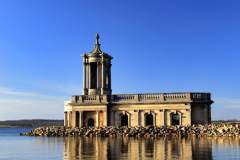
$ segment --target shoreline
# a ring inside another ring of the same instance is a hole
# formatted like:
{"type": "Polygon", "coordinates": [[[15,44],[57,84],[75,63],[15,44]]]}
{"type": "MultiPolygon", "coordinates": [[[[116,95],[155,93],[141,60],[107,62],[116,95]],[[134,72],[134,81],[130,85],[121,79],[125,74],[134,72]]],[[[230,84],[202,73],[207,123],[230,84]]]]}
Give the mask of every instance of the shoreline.
{"type": "Polygon", "coordinates": [[[14,126],[4,125],[0,125],[0,128],[18,128],[22,127],[20,128],[25,127],[30,127],[28,126],[14,126]]]}
{"type": "Polygon", "coordinates": [[[40,127],[30,131],[29,133],[20,133],[19,136],[34,136],[57,137],[80,136],[86,136],[91,137],[95,136],[100,137],[117,137],[121,136],[132,137],[152,137],[150,136],[159,137],[239,137],[240,133],[240,126],[236,125],[237,126],[227,125],[196,125],[198,126],[192,125],[194,126],[161,126],[157,127],[153,126],[148,126],[144,127],[140,126],[136,127],[119,127],[115,126],[101,127],[85,127],[81,128],[75,127],[77,128],[63,127],[65,126],[59,127],[54,126],[52,127],[40,127]]]}

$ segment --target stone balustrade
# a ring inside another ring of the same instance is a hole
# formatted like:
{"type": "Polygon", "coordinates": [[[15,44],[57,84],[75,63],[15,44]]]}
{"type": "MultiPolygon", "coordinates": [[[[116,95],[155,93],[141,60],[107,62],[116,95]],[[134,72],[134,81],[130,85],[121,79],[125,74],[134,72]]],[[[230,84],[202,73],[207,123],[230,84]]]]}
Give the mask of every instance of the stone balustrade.
{"type": "Polygon", "coordinates": [[[164,93],[164,99],[167,100],[178,100],[185,99],[189,99],[189,93],[164,93]]]}
{"type": "Polygon", "coordinates": [[[75,103],[96,103],[107,102],[107,95],[73,95],[72,98],[72,102],[75,103]]]}
{"type": "Polygon", "coordinates": [[[109,101],[111,102],[115,102],[128,101],[135,101],[137,98],[138,97],[137,94],[118,94],[116,95],[109,95],[110,97],[109,101]]]}
{"type": "Polygon", "coordinates": [[[138,94],[122,94],[102,95],[73,95],[72,98],[72,103],[93,103],[120,102],[133,102],[156,101],[183,101],[187,100],[200,101],[211,101],[211,94],[209,93],[198,93],[184,92],[181,92],[177,93],[158,93],[138,94]]]}
{"type": "Polygon", "coordinates": [[[211,94],[209,93],[191,93],[191,99],[192,99],[196,101],[207,101],[211,99],[211,94]]]}
{"type": "Polygon", "coordinates": [[[150,100],[159,100],[163,99],[163,95],[162,97],[163,93],[151,93],[149,94],[138,94],[138,97],[139,101],[150,100]]]}

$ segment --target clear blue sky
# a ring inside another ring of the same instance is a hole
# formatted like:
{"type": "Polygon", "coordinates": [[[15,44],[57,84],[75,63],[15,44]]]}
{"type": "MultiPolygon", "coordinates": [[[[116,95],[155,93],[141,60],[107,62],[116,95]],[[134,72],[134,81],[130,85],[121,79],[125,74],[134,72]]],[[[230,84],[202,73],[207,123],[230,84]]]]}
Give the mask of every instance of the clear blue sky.
{"type": "Polygon", "coordinates": [[[240,119],[240,53],[240,1],[235,0],[203,0],[199,1],[185,0],[123,0],[119,1],[111,0],[107,1],[55,0],[0,0],[0,120],[45,118],[50,119],[63,119],[63,108],[61,104],[65,101],[71,100],[71,95],[82,95],[82,54],[91,52],[94,48],[95,34],[100,33],[101,50],[115,57],[112,61],[112,88],[114,94],[133,93],[157,93],[180,92],[212,92],[212,98],[215,102],[212,106],[212,119],[240,119]]]}

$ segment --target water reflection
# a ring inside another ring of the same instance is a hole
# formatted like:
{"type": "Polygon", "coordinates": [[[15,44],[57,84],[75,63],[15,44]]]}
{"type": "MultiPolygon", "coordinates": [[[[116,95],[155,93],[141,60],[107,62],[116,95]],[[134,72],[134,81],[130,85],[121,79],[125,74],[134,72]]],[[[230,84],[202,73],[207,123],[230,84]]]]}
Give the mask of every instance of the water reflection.
{"type": "MultiPolygon", "coordinates": [[[[233,144],[239,153],[239,138],[235,138],[229,139],[228,137],[222,138],[218,137],[218,138],[166,138],[145,137],[143,138],[129,137],[117,137],[113,138],[103,137],[65,137],[64,140],[64,159],[123,159],[207,159],[209,160],[214,159],[219,156],[213,157],[212,149],[214,146],[217,153],[218,151],[217,147],[222,144],[229,147],[233,144]]],[[[235,157],[239,157],[239,155],[234,155],[235,157]]]]}

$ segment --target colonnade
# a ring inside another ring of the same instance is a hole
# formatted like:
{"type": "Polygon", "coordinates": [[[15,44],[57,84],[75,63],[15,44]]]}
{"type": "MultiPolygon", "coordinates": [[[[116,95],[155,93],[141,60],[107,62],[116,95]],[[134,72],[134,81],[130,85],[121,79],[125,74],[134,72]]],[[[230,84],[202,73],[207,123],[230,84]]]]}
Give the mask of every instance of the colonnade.
{"type": "Polygon", "coordinates": [[[184,117],[182,112],[178,110],[169,110],[161,109],[159,110],[153,110],[155,111],[147,110],[149,111],[143,110],[125,111],[111,110],[110,113],[110,124],[108,125],[115,126],[123,126],[123,122],[125,126],[127,124],[129,127],[134,126],[140,126],[138,125],[145,126],[150,125],[157,126],[161,126],[168,125],[166,126],[177,125],[191,125],[191,109],[189,109],[185,112],[184,117]],[[174,124],[173,119],[174,114],[178,117],[178,121],[177,124],[174,124]],[[183,124],[183,119],[185,119],[184,123],[183,124]],[[146,122],[149,121],[148,123],[146,122]]]}
{"type": "Polygon", "coordinates": [[[130,127],[133,126],[140,126],[138,125],[145,126],[150,125],[157,126],[161,126],[168,125],[166,126],[177,125],[191,125],[191,111],[189,108],[186,113],[185,111],[184,117],[182,112],[177,110],[169,110],[161,109],[157,111],[152,111],[148,110],[148,111],[143,110],[125,111],[114,110],[104,111],[100,110],[92,111],[91,114],[88,113],[84,111],[68,111],[64,112],[64,126],[67,127],[87,127],[89,124],[89,119],[91,119],[95,122],[93,123],[94,127],[108,126],[121,126],[126,125],[130,127]],[[173,118],[174,114],[178,119],[177,121],[174,125],[173,118]],[[184,118],[186,118],[184,122],[183,124],[183,121],[184,118]],[[109,123],[108,121],[109,118],[109,123]]]}
{"type": "MultiPolygon", "coordinates": [[[[96,67],[95,71],[96,77],[95,82],[92,78],[93,71],[91,68],[94,63],[94,62],[90,63],[83,62],[83,95],[92,95],[91,91],[90,93],[89,90],[90,89],[94,89],[99,90],[94,92],[96,94],[102,94],[100,95],[106,94],[104,91],[107,91],[107,94],[112,94],[111,93],[111,68],[112,64],[110,64],[110,61],[107,63],[104,61],[100,62],[95,62],[96,63],[96,67]]],[[[85,58],[84,61],[86,61],[85,58]]]]}
{"type": "Polygon", "coordinates": [[[77,126],[81,128],[83,127],[83,111],[67,111],[65,112],[64,113],[64,126],[67,127],[76,127],[77,125],[77,120],[79,125],[77,126]],[[77,112],[79,113],[78,120],[76,115],[77,113],[77,112]]]}
{"type": "MultiPolygon", "coordinates": [[[[84,125],[84,111],[68,111],[64,112],[64,126],[67,127],[80,127],[78,128],[86,127],[86,125],[84,125]]],[[[94,126],[97,127],[104,126],[108,126],[107,119],[107,111],[104,111],[96,110],[96,116],[91,117],[88,119],[85,120],[87,123],[90,118],[92,118],[94,121],[95,119],[94,126]],[[102,122],[101,124],[100,113],[101,111],[103,115],[102,118],[102,122]]]]}

